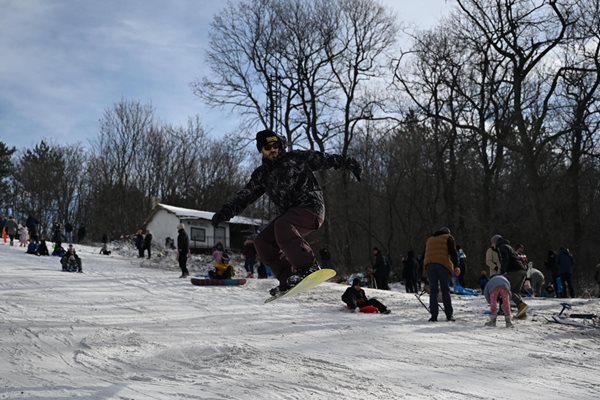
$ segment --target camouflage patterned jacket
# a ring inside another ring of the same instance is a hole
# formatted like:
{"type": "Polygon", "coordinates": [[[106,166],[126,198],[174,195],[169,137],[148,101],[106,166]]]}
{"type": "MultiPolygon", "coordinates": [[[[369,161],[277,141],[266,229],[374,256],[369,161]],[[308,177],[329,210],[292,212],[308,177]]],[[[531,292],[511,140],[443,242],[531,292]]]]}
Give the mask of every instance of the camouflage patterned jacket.
{"type": "Polygon", "coordinates": [[[235,196],[223,206],[220,212],[227,221],[241,212],[249,205],[266,193],[278,209],[280,215],[290,208],[295,207],[308,208],[324,218],[325,209],[322,191],[312,171],[334,168],[336,169],[350,166],[341,155],[329,154],[316,151],[292,151],[283,153],[273,161],[263,158],[263,163],[253,172],[249,181],[235,196]]]}

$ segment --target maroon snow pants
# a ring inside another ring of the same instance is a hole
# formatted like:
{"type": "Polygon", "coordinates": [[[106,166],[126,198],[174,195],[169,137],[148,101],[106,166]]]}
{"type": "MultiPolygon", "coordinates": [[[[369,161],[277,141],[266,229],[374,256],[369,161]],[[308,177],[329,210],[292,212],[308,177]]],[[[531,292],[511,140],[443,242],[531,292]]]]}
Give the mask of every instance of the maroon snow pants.
{"type": "Polygon", "coordinates": [[[273,220],[255,239],[255,245],[260,261],[269,266],[280,284],[284,284],[295,269],[303,269],[311,266],[316,262],[316,258],[311,247],[304,237],[319,228],[323,222],[323,218],[308,208],[293,207],[273,220]]]}

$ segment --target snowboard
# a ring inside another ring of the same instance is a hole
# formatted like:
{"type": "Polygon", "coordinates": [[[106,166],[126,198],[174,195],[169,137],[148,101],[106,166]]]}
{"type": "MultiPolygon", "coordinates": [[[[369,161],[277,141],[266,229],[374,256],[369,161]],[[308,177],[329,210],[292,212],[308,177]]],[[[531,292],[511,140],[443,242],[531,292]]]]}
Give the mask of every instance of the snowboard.
{"type": "Polygon", "coordinates": [[[330,279],[336,275],[336,271],[332,269],[321,269],[314,272],[307,276],[295,286],[289,290],[280,294],[271,297],[265,300],[265,304],[284,297],[290,297],[307,291],[330,279]]]}
{"type": "Polygon", "coordinates": [[[191,284],[198,286],[240,286],[246,284],[246,279],[244,278],[216,279],[214,279],[202,276],[195,276],[191,278],[191,284]]]}

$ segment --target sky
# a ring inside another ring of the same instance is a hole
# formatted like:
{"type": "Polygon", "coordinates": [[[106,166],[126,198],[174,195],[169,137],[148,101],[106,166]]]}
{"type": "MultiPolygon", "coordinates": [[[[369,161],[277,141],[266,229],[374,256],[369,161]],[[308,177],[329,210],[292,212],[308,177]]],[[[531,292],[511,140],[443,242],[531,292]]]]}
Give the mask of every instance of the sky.
{"type": "MultiPolygon", "coordinates": [[[[391,291],[365,289],[368,298],[377,298],[391,310],[390,315],[349,312],[340,299],[348,285],[326,282],[311,291],[265,304],[269,289],[277,284],[274,279],[248,279],[244,286],[193,286],[189,279],[179,279],[180,272],[173,254],[154,249],[150,260],[137,258],[134,246],[116,242],[110,243],[111,256],[99,255],[99,246],[75,245],[82,262],[83,274],[62,272],[58,257],[29,255],[19,246],[0,243],[0,399],[172,400],[283,400],[300,399],[323,400],[419,400],[518,399],[537,400],[560,399],[597,400],[600,383],[600,329],[550,323],[545,319],[561,311],[561,301],[568,300],[573,306],[572,313],[599,313],[600,299],[526,299],[530,307],[527,320],[513,320],[514,328],[506,328],[502,317],[495,327],[485,327],[487,304],[482,296],[452,296],[455,322],[428,323],[429,314],[413,294],[405,293],[402,285],[394,283],[391,291]]],[[[205,274],[211,267],[210,256],[194,255],[189,264],[192,273],[205,274]]],[[[244,272],[242,259],[233,257],[238,276],[244,272]]]]}
{"type": "MultiPolygon", "coordinates": [[[[86,147],[96,138],[103,112],[122,99],[152,104],[158,121],[175,125],[184,125],[189,117],[198,115],[210,135],[221,136],[235,129],[239,120],[231,110],[211,109],[192,93],[190,83],[210,73],[204,64],[211,19],[225,7],[226,1],[190,0],[0,0],[0,141],[18,149],[30,148],[44,139],[59,144],[79,143],[86,147]]],[[[431,26],[451,8],[453,0],[386,0],[380,2],[397,13],[400,22],[424,28],[431,26]]]]}

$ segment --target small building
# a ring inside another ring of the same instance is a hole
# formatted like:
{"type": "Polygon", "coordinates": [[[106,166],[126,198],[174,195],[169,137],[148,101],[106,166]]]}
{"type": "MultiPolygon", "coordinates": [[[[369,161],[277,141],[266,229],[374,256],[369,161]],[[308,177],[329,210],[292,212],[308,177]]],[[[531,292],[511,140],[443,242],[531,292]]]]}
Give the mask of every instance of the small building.
{"type": "Polygon", "coordinates": [[[209,250],[219,241],[227,248],[237,250],[241,249],[245,238],[255,233],[257,229],[264,224],[263,220],[237,216],[215,228],[211,222],[214,212],[203,211],[172,206],[158,203],[152,210],[144,225],[152,234],[155,243],[165,246],[167,239],[174,240],[176,246],[177,227],[181,222],[190,239],[191,251],[198,252],[209,250]]]}

